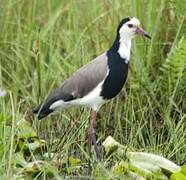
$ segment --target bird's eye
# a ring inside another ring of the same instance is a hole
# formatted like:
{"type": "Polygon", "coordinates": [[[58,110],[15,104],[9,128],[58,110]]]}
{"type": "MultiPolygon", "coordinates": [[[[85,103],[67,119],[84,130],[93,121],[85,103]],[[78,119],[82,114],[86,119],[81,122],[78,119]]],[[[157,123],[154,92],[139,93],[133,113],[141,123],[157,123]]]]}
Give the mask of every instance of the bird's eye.
{"type": "Polygon", "coordinates": [[[133,24],[128,24],[128,27],[131,28],[133,27],[133,24]]]}

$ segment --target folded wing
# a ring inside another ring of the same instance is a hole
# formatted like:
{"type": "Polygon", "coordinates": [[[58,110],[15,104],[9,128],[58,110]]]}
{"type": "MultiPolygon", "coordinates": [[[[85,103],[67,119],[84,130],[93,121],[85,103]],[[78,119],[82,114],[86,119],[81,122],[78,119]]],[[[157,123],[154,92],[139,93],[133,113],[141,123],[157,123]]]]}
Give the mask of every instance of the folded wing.
{"type": "Polygon", "coordinates": [[[103,54],[99,56],[92,61],[88,64],[84,66],[77,71],[62,84],[62,86],[58,88],[51,93],[49,95],[44,102],[39,105],[38,107],[33,110],[34,113],[38,113],[38,118],[40,119],[46,116],[52,112],[54,110],[50,108],[52,104],[62,99],[65,103],[66,102],[83,97],[89,93],[102,81],[103,81],[107,73],[107,68],[108,70],[107,63],[107,58],[106,53],[103,53],[103,54]]]}

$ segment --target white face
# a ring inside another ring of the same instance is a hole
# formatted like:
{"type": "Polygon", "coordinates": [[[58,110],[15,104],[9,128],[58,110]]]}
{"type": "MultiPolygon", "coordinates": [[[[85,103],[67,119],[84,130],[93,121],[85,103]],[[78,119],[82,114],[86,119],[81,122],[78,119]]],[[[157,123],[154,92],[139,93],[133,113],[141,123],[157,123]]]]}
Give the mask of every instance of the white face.
{"type": "Polygon", "coordinates": [[[122,25],[122,26],[119,31],[120,35],[121,38],[125,38],[130,39],[136,34],[136,30],[140,27],[140,22],[137,18],[133,17],[132,19],[131,17],[131,20],[122,25]]]}

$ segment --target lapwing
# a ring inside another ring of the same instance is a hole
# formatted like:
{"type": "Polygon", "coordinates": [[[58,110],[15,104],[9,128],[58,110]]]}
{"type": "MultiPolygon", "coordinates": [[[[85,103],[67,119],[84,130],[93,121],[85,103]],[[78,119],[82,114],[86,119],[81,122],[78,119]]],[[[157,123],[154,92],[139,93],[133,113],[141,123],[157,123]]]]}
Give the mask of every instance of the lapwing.
{"type": "Polygon", "coordinates": [[[90,126],[88,130],[88,138],[89,152],[93,143],[96,153],[97,157],[99,157],[99,151],[96,144],[96,119],[97,113],[100,108],[104,103],[113,98],[120,92],[125,83],[127,79],[129,65],[131,45],[131,40],[136,34],[144,36],[150,39],[150,36],[140,26],[140,22],[137,18],[133,17],[128,17],[121,20],[117,29],[116,37],[111,47],[106,51],[93,60],[88,64],[79,69],[66,80],[63,83],[60,87],[51,92],[45,100],[37,107],[32,111],[38,115],[39,120],[40,119],[45,117],[54,111],[60,108],[64,109],[64,108],[72,106],[86,106],[91,108],[90,121],[90,126]]]}

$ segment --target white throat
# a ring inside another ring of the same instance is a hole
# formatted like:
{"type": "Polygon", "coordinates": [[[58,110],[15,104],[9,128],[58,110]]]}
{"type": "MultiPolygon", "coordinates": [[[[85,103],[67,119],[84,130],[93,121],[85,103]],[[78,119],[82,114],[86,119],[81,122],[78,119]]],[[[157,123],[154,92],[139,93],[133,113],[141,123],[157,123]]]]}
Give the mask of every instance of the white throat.
{"type": "Polygon", "coordinates": [[[128,63],[130,59],[130,55],[131,43],[131,39],[130,37],[126,37],[124,38],[120,36],[121,37],[119,41],[120,42],[118,52],[121,58],[125,59],[125,63],[129,64],[128,63]]]}

